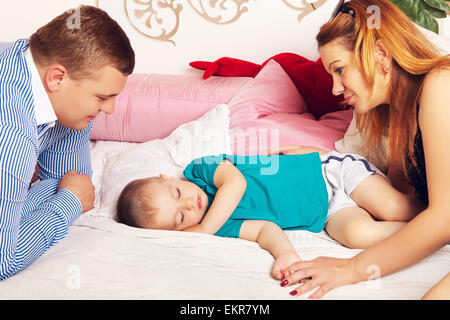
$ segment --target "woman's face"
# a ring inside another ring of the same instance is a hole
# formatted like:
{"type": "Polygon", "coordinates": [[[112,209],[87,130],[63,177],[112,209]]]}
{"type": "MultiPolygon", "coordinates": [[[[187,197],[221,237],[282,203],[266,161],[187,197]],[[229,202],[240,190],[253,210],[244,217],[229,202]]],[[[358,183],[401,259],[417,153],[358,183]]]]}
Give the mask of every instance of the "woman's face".
{"type": "Polygon", "coordinates": [[[319,48],[319,52],[321,56],[325,69],[330,73],[333,79],[333,85],[332,94],[337,95],[343,94],[347,104],[353,106],[356,112],[361,113],[366,113],[371,109],[383,104],[388,104],[390,100],[389,79],[382,75],[381,68],[378,64],[373,87],[370,87],[362,72],[355,63],[353,57],[353,53],[340,44],[338,39],[337,39],[319,48]]]}

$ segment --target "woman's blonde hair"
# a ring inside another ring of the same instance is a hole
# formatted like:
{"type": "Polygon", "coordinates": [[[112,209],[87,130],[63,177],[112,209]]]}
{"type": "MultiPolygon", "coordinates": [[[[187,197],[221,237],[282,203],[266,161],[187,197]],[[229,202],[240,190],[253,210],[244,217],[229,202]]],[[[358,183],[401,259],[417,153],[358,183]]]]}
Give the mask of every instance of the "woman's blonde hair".
{"type": "Polygon", "coordinates": [[[366,152],[365,157],[371,158],[370,154],[377,154],[382,153],[388,160],[400,162],[407,178],[405,158],[407,154],[412,155],[414,137],[416,126],[416,110],[421,94],[424,77],[435,68],[450,67],[450,55],[442,56],[439,52],[397,6],[386,0],[353,0],[345,3],[346,7],[353,10],[355,16],[345,13],[339,13],[333,20],[322,26],[316,38],[319,48],[337,39],[348,50],[353,52],[355,60],[369,85],[373,86],[376,72],[375,49],[376,40],[382,40],[384,45],[392,56],[391,81],[391,100],[389,105],[383,105],[373,109],[366,113],[356,115],[356,123],[364,142],[363,148],[366,152]],[[387,136],[387,150],[383,149],[383,140],[387,136]]]}

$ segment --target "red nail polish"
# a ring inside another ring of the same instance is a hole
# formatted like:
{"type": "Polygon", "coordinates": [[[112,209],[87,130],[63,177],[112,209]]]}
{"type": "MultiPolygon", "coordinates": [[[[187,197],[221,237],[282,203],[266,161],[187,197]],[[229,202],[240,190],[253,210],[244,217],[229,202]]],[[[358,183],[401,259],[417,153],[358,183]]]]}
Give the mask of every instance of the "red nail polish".
{"type": "Polygon", "coordinates": [[[288,284],[288,280],[284,280],[280,285],[284,287],[285,286],[288,284]]]}
{"type": "Polygon", "coordinates": [[[293,296],[294,296],[298,293],[296,292],[298,291],[294,290],[289,293],[289,294],[293,296]]]}

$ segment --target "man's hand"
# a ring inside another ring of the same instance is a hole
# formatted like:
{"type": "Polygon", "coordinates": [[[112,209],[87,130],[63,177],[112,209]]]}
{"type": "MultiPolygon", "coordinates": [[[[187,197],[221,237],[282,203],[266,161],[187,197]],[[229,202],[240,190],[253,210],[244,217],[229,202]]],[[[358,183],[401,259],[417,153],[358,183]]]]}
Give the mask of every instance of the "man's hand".
{"type": "Polygon", "coordinates": [[[31,182],[32,183],[36,182],[38,179],[39,167],[36,165],[34,174],[33,175],[31,182]]]}
{"type": "Polygon", "coordinates": [[[82,205],[83,213],[90,210],[94,207],[95,193],[95,189],[90,179],[89,175],[85,174],[79,174],[73,170],[69,170],[61,179],[57,190],[67,189],[73,193],[80,201],[82,205]]]}

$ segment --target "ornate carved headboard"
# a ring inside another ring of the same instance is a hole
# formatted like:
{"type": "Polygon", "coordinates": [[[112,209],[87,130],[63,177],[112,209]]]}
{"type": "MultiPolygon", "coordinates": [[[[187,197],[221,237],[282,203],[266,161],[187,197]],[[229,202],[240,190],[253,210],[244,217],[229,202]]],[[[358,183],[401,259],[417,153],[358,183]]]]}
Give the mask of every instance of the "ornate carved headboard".
{"type": "Polygon", "coordinates": [[[118,1],[96,0],[96,5],[105,10],[123,26],[136,50],[137,56],[136,72],[173,73],[184,73],[189,70],[188,63],[194,60],[214,60],[223,56],[229,56],[260,63],[273,55],[283,52],[294,52],[310,59],[318,58],[314,37],[319,28],[332,12],[337,0],[164,0],[128,0],[118,1]]]}

